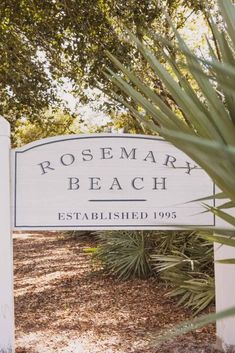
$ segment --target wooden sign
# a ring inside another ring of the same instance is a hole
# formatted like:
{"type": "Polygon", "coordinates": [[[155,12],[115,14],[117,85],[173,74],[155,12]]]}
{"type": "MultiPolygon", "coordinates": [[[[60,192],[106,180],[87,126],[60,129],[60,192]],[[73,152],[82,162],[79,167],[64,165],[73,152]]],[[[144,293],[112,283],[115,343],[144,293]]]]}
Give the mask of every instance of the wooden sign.
{"type": "MultiPolygon", "coordinates": [[[[205,172],[186,155],[172,145],[160,138],[150,136],[98,134],[50,138],[35,142],[13,151],[13,168],[12,172],[13,188],[13,223],[15,229],[152,229],[171,229],[185,226],[210,227],[215,226],[215,219],[211,212],[206,213],[202,203],[190,201],[214,194],[214,184],[205,172]]],[[[207,201],[212,205],[214,201],[207,201]]]]}
{"type": "MultiPolygon", "coordinates": [[[[183,153],[162,139],[150,136],[104,134],[57,137],[34,142],[16,150],[10,150],[10,127],[7,121],[0,117],[0,211],[1,217],[0,252],[0,353],[14,353],[14,313],[13,288],[12,229],[42,230],[109,229],[179,229],[185,226],[211,228],[215,226],[228,227],[230,226],[214,217],[210,212],[206,212],[201,202],[191,202],[194,200],[213,195],[215,191],[214,184],[204,171],[183,153]]],[[[232,269],[228,275],[227,265],[217,263],[215,267],[216,299],[217,309],[222,310],[234,305],[235,289],[232,269]]],[[[235,322],[234,317],[217,322],[217,335],[222,345],[235,345],[233,330],[235,322]]],[[[234,248],[222,246],[215,249],[215,259],[235,258],[234,248]]],[[[206,202],[214,206],[214,200],[206,202]]]]}

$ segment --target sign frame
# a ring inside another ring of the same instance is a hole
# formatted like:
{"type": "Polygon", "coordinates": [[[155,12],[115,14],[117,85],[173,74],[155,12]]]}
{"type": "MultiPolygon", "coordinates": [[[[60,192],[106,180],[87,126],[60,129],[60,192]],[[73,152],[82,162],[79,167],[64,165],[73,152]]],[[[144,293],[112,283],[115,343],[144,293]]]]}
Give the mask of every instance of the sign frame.
{"type": "MultiPolygon", "coordinates": [[[[0,117],[0,209],[1,218],[0,219],[1,226],[0,239],[0,353],[15,353],[14,325],[14,306],[13,283],[13,253],[12,232],[13,230],[11,201],[12,203],[12,193],[10,185],[11,174],[10,171],[12,163],[10,155],[11,154],[10,135],[10,125],[4,117],[0,117]]],[[[228,265],[216,263],[215,268],[216,302],[216,311],[222,311],[235,306],[235,280],[231,281],[232,276],[234,280],[234,265],[228,265]],[[229,271],[226,267],[229,266],[229,271]]],[[[226,351],[228,347],[235,346],[235,337],[233,328],[235,327],[235,316],[223,319],[217,322],[217,337],[220,347],[226,351]]],[[[227,258],[235,258],[235,248],[227,246],[219,246],[215,244],[214,256],[215,260],[227,258]]],[[[174,228],[176,231],[180,228],[174,228]]],[[[47,139],[48,143],[51,140],[47,139]]],[[[31,146],[35,145],[34,142],[31,146]]]]}
{"type": "MultiPolygon", "coordinates": [[[[148,223],[144,224],[138,224],[138,222],[130,224],[98,224],[84,224],[86,225],[78,224],[77,225],[71,224],[59,224],[41,225],[18,223],[17,217],[18,199],[17,195],[18,187],[18,180],[17,173],[18,171],[19,157],[30,151],[46,146],[74,141],[78,142],[86,140],[86,141],[103,140],[105,139],[110,141],[121,140],[135,140],[138,146],[138,141],[147,141],[153,143],[157,143],[162,142],[166,146],[172,147],[172,145],[160,137],[140,135],[122,134],[116,134],[114,135],[109,133],[101,134],[59,136],[36,141],[12,151],[12,162],[14,165],[12,179],[14,182],[14,215],[13,226],[15,230],[47,230],[51,229],[58,230],[103,230],[109,230],[111,229],[116,230],[120,229],[135,230],[149,229],[150,230],[176,230],[185,229],[185,227],[203,227],[207,228],[216,226],[216,219],[214,215],[209,214],[212,220],[209,224],[190,223],[189,225],[183,224],[170,224],[156,223],[152,224],[148,223]]],[[[215,185],[211,180],[211,191],[208,191],[208,195],[203,196],[215,195],[215,185]]],[[[180,156],[184,156],[189,159],[184,153],[174,147],[174,149],[180,156]]],[[[174,167],[172,173],[178,169],[186,169],[186,167],[174,167]]],[[[215,198],[211,202],[211,206],[215,207],[215,198]]],[[[197,167],[197,171],[202,169],[197,167]]],[[[115,201],[121,201],[120,199],[115,201]]],[[[190,202],[191,198],[189,198],[190,202]]]]}

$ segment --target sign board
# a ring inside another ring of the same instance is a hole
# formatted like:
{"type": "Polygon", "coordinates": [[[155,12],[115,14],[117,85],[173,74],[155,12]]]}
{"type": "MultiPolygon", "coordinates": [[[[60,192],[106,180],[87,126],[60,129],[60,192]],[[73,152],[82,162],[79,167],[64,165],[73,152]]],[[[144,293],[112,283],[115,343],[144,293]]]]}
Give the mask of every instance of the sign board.
{"type": "MultiPolygon", "coordinates": [[[[191,201],[213,195],[215,191],[214,184],[205,172],[186,155],[162,139],[150,136],[101,134],[97,135],[63,136],[37,141],[15,150],[10,149],[10,125],[4,118],[0,117],[0,211],[1,215],[0,252],[0,352],[14,352],[14,316],[13,283],[12,229],[42,230],[109,229],[178,229],[187,226],[209,228],[216,226],[229,227],[229,225],[218,220],[211,212],[206,212],[200,201],[191,201]]],[[[217,263],[215,267],[216,297],[216,306],[221,310],[234,305],[234,281],[230,281],[234,273],[226,277],[227,269],[217,263]]],[[[233,330],[235,319],[223,319],[217,326],[217,334],[223,345],[235,344],[233,330]]],[[[223,246],[215,249],[215,259],[234,258],[234,248],[223,246]]],[[[215,200],[206,203],[215,207],[215,200]]]]}
{"type": "MultiPolygon", "coordinates": [[[[215,219],[212,213],[206,212],[201,202],[190,202],[214,194],[214,185],[208,175],[185,154],[161,138],[149,136],[120,134],[98,134],[94,135],[76,135],[51,138],[35,142],[12,151],[12,171],[13,189],[13,223],[15,229],[87,229],[91,230],[102,229],[173,229],[185,226],[210,227],[215,226],[215,219]]],[[[213,200],[207,203],[213,205],[213,200]]]]}

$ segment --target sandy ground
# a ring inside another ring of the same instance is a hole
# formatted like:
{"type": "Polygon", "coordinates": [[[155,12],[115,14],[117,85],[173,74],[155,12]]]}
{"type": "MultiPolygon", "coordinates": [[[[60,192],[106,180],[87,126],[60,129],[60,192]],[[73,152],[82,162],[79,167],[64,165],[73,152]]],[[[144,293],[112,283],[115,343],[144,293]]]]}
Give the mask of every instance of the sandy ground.
{"type": "Polygon", "coordinates": [[[15,287],[16,333],[16,353],[180,353],[211,353],[216,351],[213,345],[215,341],[214,327],[212,326],[199,330],[157,347],[150,347],[147,339],[150,335],[159,335],[161,331],[172,326],[176,323],[190,317],[190,313],[176,307],[175,302],[166,297],[166,288],[152,280],[133,280],[125,282],[121,282],[97,270],[91,261],[90,256],[83,250],[89,247],[94,247],[94,237],[82,237],[78,239],[63,234],[53,233],[18,233],[14,235],[15,287]]]}

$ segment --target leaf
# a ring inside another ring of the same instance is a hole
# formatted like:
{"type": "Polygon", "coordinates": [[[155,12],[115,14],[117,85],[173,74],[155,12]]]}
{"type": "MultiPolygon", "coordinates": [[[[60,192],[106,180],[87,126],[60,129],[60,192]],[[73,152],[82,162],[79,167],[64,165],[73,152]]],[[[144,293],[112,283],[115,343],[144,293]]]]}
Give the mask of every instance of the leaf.
{"type": "Polygon", "coordinates": [[[203,137],[212,138],[216,138],[220,139],[220,135],[211,122],[209,121],[207,116],[181,88],[178,84],[148,48],[141,43],[136,37],[130,34],[132,40],[136,43],[138,48],[153,70],[157,75],[164,83],[166,87],[170,92],[178,105],[184,112],[187,118],[194,125],[196,129],[203,137]]]}
{"type": "Polygon", "coordinates": [[[223,259],[219,260],[216,260],[216,263],[227,264],[232,265],[230,264],[235,264],[235,259],[223,259]]]}
{"type": "Polygon", "coordinates": [[[229,201],[221,205],[217,206],[217,209],[226,209],[235,208],[235,203],[231,201],[229,201]]]}
{"type": "Polygon", "coordinates": [[[148,114],[150,114],[154,120],[157,124],[165,122],[163,123],[171,129],[174,125],[170,119],[164,113],[159,110],[152,104],[142,95],[137,91],[129,84],[127,83],[117,75],[112,72],[112,71],[108,69],[111,75],[104,74],[108,77],[120,88],[128,95],[131,95],[134,101],[141,104],[148,114]]]}
{"type": "Polygon", "coordinates": [[[226,310],[217,313],[209,314],[200,317],[192,320],[186,321],[180,325],[176,325],[174,328],[169,330],[162,333],[161,336],[153,337],[152,336],[152,341],[151,345],[157,345],[167,340],[172,339],[181,335],[197,329],[208,325],[216,321],[218,321],[229,317],[233,315],[235,315],[235,307],[233,307],[226,310]]]}
{"type": "Polygon", "coordinates": [[[204,201],[216,199],[224,199],[228,197],[229,196],[226,196],[224,192],[219,192],[219,193],[206,197],[201,198],[192,200],[193,201],[189,201],[189,203],[194,202],[204,201]]]}
{"type": "Polygon", "coordinates": [[[218,3],[219,6],[222,14],[227,26],[227,29],[234,46],[235,48],[235,14],[234,5],[231,0],[219,0],[218,3]]]}
{"type": "Polygon", "coordinates": [[[190,131],[187,127],[185,123],[182,122],[184,121],[179,120],[177,116],[173,112],[162,100],[162,99],[155,94],[149,87],[145,85],[129,70],[122,65],[112,54],[108,52],[107,54],[108,56],[119,69],[132,81],[147,98],[152,100],[152,102],[158,106],[164,114],[170,118],[174,124],[175,124],[181,129],[190,133],[190,131]]]}
{"type": "Polygon", "coordinates": [[[235,226],[235,217],[218,209],[219,208],[216,208],[206,205],[207,208],[217,216],[224,220],[226,222],[234,226],[235,226]]]}
{"type": "Polygon", "coordinates": [[[225,236],[213,235],[215,236],[209,235],[203,235],[205,236],[201,236],[205,239],[209,241],[219,243],[221,244],[230,246],[235,247],[235,239],[232,239],[225,236]]]}

